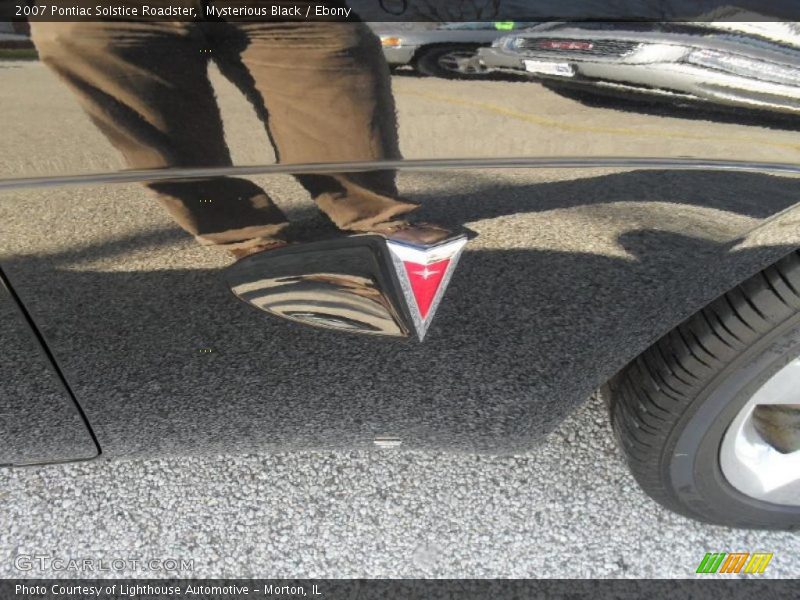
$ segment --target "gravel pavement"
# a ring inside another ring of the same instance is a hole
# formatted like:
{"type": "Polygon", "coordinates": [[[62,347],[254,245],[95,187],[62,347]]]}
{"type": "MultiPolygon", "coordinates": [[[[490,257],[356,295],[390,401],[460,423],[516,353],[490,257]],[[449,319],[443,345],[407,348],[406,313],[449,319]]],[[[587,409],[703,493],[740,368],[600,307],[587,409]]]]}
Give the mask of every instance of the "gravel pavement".
{"type": "MultiPolygon", "coordinates": [[[[673,514],[652,502],[637,487],[616,450],[602,399],[594,398],[569,419],[534,452],[524,456],[501,458],[385,450],[359,453],[304,453],[100,462],[2,471],[0,479],[0,576],[53,577],[53,571],[21,571],[14,568],[14,558],[26,554],[45,554],[58,558],[193,559],[193,576],[367,577],[690,577],[706,551],[765,550],[776,554],[765,576],[796,577],[800,574],[800,541],[796,534],[737,530],[704,525],[673,514]]],[[[164,572],[139,573],[151,577],[169,576],[164,572]]],[[[135,575],[130,570],[115,575],[135,575]]]]}

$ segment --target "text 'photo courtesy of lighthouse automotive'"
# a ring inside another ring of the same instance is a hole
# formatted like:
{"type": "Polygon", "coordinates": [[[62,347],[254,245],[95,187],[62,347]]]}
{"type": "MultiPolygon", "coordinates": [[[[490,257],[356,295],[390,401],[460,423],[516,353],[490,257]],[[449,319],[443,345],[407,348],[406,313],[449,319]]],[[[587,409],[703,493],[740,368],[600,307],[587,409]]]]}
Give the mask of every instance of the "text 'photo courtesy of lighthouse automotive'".
{"type": "MultiPolygon", "coordinates": [[[[141,504],[115,492],[124,509],[98,517],[132,524],[130,512],[169,505],[157,492],[162,483],[181,508],[169,518],[190,518],[177,490],[203,478],[226,488],[226,497],[199,494],[215,506],[248,504],[256,516],[284,509],[269,490],[243,483],[266,477],[289,495],[307,498],[287,522],[332,523],[362,501],[346,490],[382,489],[378,496],[449,512],[435,541],[403,542],[396,561],[390,543],[416,527],[381,501],[366,508],[373,529],[343,534],[345,562],[312,551],[293,573],[278,548],[255,543],[235,567],[209,555],[211,546],[178,525],[175,557],[163,550],[164,522],[147,538],[159,552],[150,557],[131,530],[119,535],[139,550],[114,574],[128,577],[261,576],[274,562],[282,576],[568,577],[566,568],[540,564],[533,537],[562,536],[566,547],[550,541],[556,555],[580,554],[601,529],[617,532],[595,548],[608,559],[581,567],[582,577],[655,577],[666,535],[680,551],[663,576],[792,577],[800,573],[800,194],[800,17],[792,3],[667,2],[658,8],[492,1],[322,2],[124,1],[102,5],[26,2],[0,11],[0,514],[0,571],[2,577],[98,577],[98,573],[54,571],[78,556],[63,536],[53,545],[34,522],[57,487],[89,498],[123,488],[154,491],[141,504]],[[473,504],[501,492],[516,524],[501,520],[483,537],[467,533],[496,517],[473,504]],[[423,472],[450,490],[384,483],[423,472]],[[198,559],[196,573],[163,566],[167,560],[198,559]],[[634,538],[640,546],[634,564],[618,555],[634,538]],[[230,464],[243,492],[232,492],[221,465],[230,464]],[[374,556],[355,558],[365,536],[375,542],[374,556]],[[327,501],[301,491],[315,477],[327,501]],[[62,562],[28,560],[42,550],[62,562]],[[651,523],[646,539],[638,537],[636,522],[651,523]]],[[[82,499],[59,508],[81,513],[82,499]]],[[[232,524],[250,513],[230,508],[232,524]]]]}

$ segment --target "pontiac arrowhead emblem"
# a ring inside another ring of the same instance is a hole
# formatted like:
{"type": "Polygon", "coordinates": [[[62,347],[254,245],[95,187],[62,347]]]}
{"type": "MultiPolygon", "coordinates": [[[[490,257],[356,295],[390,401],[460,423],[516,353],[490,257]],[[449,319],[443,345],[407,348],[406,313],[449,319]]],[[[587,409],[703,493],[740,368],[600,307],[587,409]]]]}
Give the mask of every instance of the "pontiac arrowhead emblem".
{"type": "Polygon", "coordinates": [[[225,278],[229,287],[238,298],[255,308],[281,318],[311,326],[370,335],[407,338],[415,335],[421,341],[424,337],[452,275],[459,257],[467,241],[466,236],[452,238],[431,246],[420,246],[387,239],[377,234],[363,234],[297,244],[253,254],[238,261],[226,269],[225,278]]]}
{"type": "Polygon", "coordinates": [[[467,242],[466,236],[459,236],[431,246],[419,246],[387,239],[387,245],[408,311],[411,317],[418,339],[422,341],[453,274],[459,258],[467,242]]]}

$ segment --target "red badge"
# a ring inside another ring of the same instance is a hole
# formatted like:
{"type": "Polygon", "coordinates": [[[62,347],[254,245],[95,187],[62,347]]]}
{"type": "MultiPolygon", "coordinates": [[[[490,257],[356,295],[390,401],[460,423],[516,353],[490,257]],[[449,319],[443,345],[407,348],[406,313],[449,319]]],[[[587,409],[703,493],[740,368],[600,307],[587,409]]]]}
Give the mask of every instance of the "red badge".
{"type": "Polygon", "coordinates": [[[387,245],[391,254],[396,272],[400,281],[406,303],[411,314],[418,338],[423,339],[451,277],[463,249],[467,242],[465,235],[430,246],[419,246],[388,240],[387,245]]]}

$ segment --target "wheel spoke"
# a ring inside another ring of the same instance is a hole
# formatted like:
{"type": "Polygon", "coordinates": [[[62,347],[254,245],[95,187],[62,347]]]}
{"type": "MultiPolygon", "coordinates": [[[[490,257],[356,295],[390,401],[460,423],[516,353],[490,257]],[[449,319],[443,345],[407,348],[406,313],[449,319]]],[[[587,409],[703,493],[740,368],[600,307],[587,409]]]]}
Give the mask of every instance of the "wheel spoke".
{"type": "Polygon", "coordinates": [[[766,382],[762,387],[757,390],[752,399],[753,405],[775,405],[779,404],[800,405],[800,358],[791,361],[766,382]]]}

